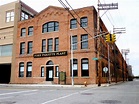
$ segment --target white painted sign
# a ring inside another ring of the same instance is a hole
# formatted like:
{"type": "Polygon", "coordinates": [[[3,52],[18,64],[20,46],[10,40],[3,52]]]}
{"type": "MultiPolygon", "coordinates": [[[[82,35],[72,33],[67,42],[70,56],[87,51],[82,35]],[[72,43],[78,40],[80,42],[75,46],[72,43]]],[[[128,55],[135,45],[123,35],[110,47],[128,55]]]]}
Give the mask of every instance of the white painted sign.
{"type": "Polygon", "coordinates": [[[108,68],[106,67],[104,67],[103,70],[106,74],[108,70],[108,68]]]}

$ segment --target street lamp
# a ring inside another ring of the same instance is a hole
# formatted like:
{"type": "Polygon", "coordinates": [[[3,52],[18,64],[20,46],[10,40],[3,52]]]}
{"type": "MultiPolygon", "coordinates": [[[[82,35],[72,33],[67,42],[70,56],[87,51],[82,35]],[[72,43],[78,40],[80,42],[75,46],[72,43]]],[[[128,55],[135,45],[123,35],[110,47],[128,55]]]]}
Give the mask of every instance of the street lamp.
{"type": "Polygon", "coordinates": [[[123,56],[124,54],[125,56],[125,61],[127,61],[127,59],[126,54],[127,56],[130,51],[129,49],[122,49],[121,51],[123,56]]]}
{"type": "MultiPolygon", "coordinates": [[[[124,53],[125,57],[125,61],[127,61],[126,54],[127,56],[130,51],[129,49],[123,49],[121,50],[122,52],[122,56],[124,53]]],[[[123,79],[123,83],[124,81],[124,72],[123,63],[123,59],[122,61],[122,69],[123,79]]]]}

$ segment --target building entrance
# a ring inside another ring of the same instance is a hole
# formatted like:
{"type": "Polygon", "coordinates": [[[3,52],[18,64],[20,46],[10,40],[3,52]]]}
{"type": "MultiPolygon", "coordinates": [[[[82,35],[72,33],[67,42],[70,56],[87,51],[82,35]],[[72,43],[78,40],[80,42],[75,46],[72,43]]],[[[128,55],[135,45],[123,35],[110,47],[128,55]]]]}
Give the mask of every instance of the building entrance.
{"type": "Polygon", "coordinates": [[[0,83],[9,83],[10,82],[11,72],[11,64],[0,64],[0,83]]]}
{"type": "Polygon", "coordinates": [[[53,78],[54,72],[53,69],[54,71],[53,67],[54,69],[53,65],[54,65],[52,61],[48,61],[46,65],[46,81],[53,81],[53,78]]]}
{"type": "Polygon", "coordinates": [[[47,72],[46,77],[46,81],[53,81],[53,67],[47,67],[47,71],[46,74],[47,72]]]}

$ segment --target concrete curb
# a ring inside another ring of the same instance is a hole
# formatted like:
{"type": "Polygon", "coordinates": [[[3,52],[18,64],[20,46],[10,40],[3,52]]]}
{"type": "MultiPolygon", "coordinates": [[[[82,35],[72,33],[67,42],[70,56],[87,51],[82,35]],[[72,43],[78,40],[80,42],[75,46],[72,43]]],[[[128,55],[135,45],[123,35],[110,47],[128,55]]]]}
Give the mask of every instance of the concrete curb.
{"type": "Polygon", "coordinates": [[[53,85],[49,84],[0,84],[0,87],[60,87],[67,88],[65,87],[70,88],[70,87],[77,88],[86,88],[99,87],[107,87],[119,84],[123,83],[125,82],[116,82],[118,83],[105,84],[101,84],[101,86],[96,85],[98,84],[86,85],[88,86],[80,85],[73,85],[75,86],[70,85],[66,85],[52,84],[53,85]]]}

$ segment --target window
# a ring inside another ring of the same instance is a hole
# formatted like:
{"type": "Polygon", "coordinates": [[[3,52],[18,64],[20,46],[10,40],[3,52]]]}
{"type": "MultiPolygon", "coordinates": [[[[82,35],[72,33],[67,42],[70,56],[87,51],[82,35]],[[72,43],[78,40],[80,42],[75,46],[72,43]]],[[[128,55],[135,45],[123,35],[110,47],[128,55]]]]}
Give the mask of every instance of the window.
{"type": "Polygon", "coordinates": [[[22,28],[21,31],[21,37],[27,36],[26,35],[26,28],[22,28]]]}
{"type": "Polygon", "coordinates": [[[81,28],[82,27],[87,27],[88,25],[88,18],[86,17],[82,17],[80,21],[81,28]]]}
{"type": "Polygon", "coordinates": [[[59,66],[56,66],[55,69],[56,70],[55,73],[55,77],[58,77],[59,75],[59,66]]]}
{"type": "Polygon", "coordinates": [[[55,51],[59,51],[59,38],[55,38],[55,51]]]}
{"type": "Polygon", "coordinates": [[[49,22],[45,24],[44,24],[42,28],[42,33],[49,32],[58,31],[59,29],[59,23],[57,22],[49,22]]]}
{"type": "Polygon", "coordinates": [[[76,36],[72,36],[72,50],[77,50],[77,34],[76,36]]]}
{"type": "Polygon", "coordinates": [[[29,19],[29,15],[26,13],[22,11],[21,14],[21,20],[24,20],[29,19]]]}
{"type": "Polygon", "coordinates": [[[30,54],[32,53],[33,43],[34,42],[30,41],[28,43],[28,49],[27,53],[30,54]]]}
{"type": "Polygon", "coordinates": [[[27,62],[27,70],[26,77],[31,77],[32,75],[32,62],[27,62]]]}
{"type": "Polygon", "coordinates": [[[41,67],[41,77],[44,77],[44,67],[41,67]]]}
{"type": "Polygon", "coordinates": [[[14,21],[14,11],[13,10],[11,11],[7,11],[6,14],[6,22],[9,22],[14,21]]]}
{"type": "MultiPolygon", "coordinates": [[[[77,59],[73,59],[73,76],[78,76],[78,60],[77,59]]],[[[72,59],[71,61],[71,76],[72,74],[72,59]]]]}
{"type": "Polygon", "coordinates": [[[81,60],[81,65],[82,71],[81,72],[82,76],[89,76],[89,64],[88,59],[85,58],[81,60]]]}
{"type": "Polygon", "coordinates": [[[25,42],[21,42],[23,43],[20,43],[20,54],[25,54],[25,42]]]}
{"type": "Polygon", "coordinates": [[[78,28],[77,27],[77,20],[75,19],[71,19],[70,22],[70,29],[78,28]]]}
{"type": "Polygon", "coordinates": [[[48,39],[48,44],[47,51],[49,52],[53,51],[53,39],[48,39]]]}
{"type": "Polygon", "coordinates": [[[6,45],[0,46],[0,56],[12,56],[12,50],[11,52],[12,48],[13,45],[9,44],[10,45],[6,45]]]}
{"type": "Polygon", "coordinates": [[[32,26],[28,28],[28,34],[29,36],[33,35],[33,26],[32,26]]]}
{"type": "Polygon", "coordinates": [[[46,52],[46,39],[43,39],[42,42],[42,52],[46,52]]]}
{"type": "Polygon", "coordinates": [[[19,64],[19,77],[24,77],[24,63],[22,62],[20,63],[19,64]]]}
{"type": "Polygon", "coordinates": [[[88,35],[86,33],[85,35],[81,35],[81,42],[82,40],[81,45],[81,49],[88,49],[88,35]]]}

